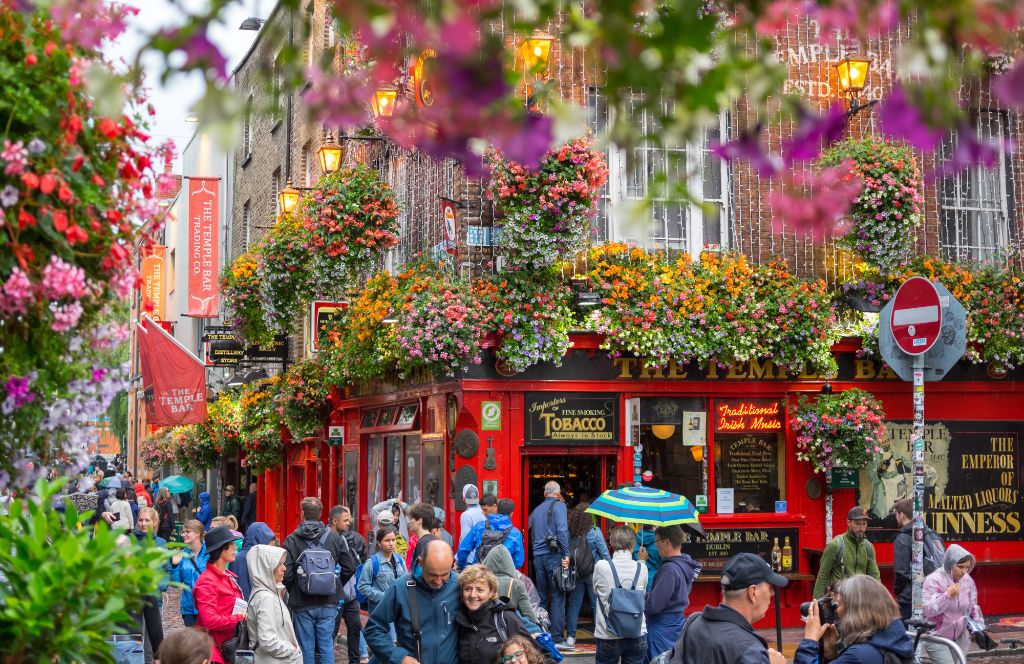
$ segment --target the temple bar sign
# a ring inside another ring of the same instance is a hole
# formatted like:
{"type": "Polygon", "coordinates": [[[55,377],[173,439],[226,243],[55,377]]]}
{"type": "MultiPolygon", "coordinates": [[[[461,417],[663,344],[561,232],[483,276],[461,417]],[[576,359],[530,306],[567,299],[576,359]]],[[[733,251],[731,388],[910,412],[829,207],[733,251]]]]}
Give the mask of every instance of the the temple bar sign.
{"type": "Polygon", "coordinates": [[[617,444],[619,437],[619,394],[569,393],[526,393],[524,406],[525,418],[525,443],[533,445],[555,444],[560,445],[600,445],[617,444]]]}

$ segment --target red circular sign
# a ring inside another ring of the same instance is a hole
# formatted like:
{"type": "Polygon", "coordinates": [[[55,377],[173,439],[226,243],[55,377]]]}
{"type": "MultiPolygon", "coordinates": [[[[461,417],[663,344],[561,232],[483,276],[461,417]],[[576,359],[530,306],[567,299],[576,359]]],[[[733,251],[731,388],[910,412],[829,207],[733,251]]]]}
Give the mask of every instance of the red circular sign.
{"type": "Polygon", "coordinates": [[[922,277],[912,277],[901,285],[894,298],[890,320],[893,337],[899,348],[909,355],[919,355],[928,351],[938,339],[942,324],[942,309],[938,293],[931,281],[922,277]]]}

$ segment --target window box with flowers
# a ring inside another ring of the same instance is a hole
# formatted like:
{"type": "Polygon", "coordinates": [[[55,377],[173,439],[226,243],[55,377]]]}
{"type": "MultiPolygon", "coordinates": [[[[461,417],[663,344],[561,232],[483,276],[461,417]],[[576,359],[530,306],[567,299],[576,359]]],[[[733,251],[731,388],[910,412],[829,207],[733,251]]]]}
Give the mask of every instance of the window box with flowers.
{"type": "Polygon", "coordinates": [[[886,439],[885,413],[880,403],[869,393],[859,389],[852,389],[839,393],[818,395],[812,402],[802,395],[790,418],[790,422],[797,439],[797,458],[811,463],[815,472],[830,473],[833,468],[842,467],[860,469],[869,463],[874,456],[881,453],[886,439]]]}

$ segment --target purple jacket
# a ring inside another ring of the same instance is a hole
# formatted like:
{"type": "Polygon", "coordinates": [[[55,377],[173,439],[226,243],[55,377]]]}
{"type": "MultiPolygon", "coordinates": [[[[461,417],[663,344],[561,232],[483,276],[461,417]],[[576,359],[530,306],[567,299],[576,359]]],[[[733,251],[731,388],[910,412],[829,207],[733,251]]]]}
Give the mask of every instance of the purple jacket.
{"type": "Polygon", "coordinates": [[[946,550],[942,567],[936,570],[925,578],[923,586],[923,610],[925,618],[936,623],[934,634],[956,641],[966,650],[970,640],[967,625],[967,617],[983,622],[983,616],[978,603],[978,594],[976,586],[970,574],[976,564],[976,558],[963,547],[957,544],[951,544],[946,550]],[[957,561],[969,556],[971,563],[969,571],[960,580],[960,591],[956,597],[950,597],[946,591],[954,583],[951,573],[957,561]]]}

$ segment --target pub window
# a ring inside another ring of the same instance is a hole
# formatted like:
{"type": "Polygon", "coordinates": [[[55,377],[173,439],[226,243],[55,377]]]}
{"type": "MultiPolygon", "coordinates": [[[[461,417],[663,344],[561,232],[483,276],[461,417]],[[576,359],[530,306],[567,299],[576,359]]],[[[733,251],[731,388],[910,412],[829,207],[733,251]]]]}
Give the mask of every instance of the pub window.
{"type": "Polygon", "coordinates": [[[402,436],[398,435],[392,435],[385,438],[387,473],[386,498],[396,498],[402,493],[403,487],[403,453],[402,436]]]}
{"type": "Polygon", "coordinates": [[[692,502],[696,496],[704,494],[706,485],[703,440],[697,441],[703,435],[698,432],[697,436],[688,428],[695,413],[700,421],[706,410],[706,400],[702,398],[639,398],[639,423],[637,427],[637,440],[642,447],[641,458],[641,472],[650,471],[653,476],[646,484],[688,497],[692,502]]]}
{"type": "Polygon", "coordinates": [[[763,399],[719,399],[714,402],[714,474],[716,493],[716,508],[718,513],[775,513],[775,500],[785,500],[785,454],[784,410],[779,400],[763,399]],[[733,508],[729,512],[730,497],[733,508]]]}
{"type": "MultiPolygon", "coordinates": [[[[1005,150],[1000,150],[996,162],[990,166],[979,164],[963,169],[942,181],[940,199],[941,224],[940,229],[940,243],[944,255],[951,260],[968,260],[991,263],[1003,261],[1010,246],[1014,205],[1010,174],[1011,163],[1005,150]]],[[[1009,137],[1006,114],[999,111],[983,111],[975,114],[975,126],[980,140],[1003,145],[1009,137]]],[[[942,158],[949,159],[956,149],[956,137],[951,135],[942,144],[942,158]]]]}
{"type": "Polygon", "coordinates": [[[410,504],[422,502],[421,463],[421,445],[419,435],[406,435],[405,440],[405,489],[403,495],[403,500],[410,504]]]}
{"type": "Polygon", "coordinates": [[[383,438],[379,436],[369,437],[367,445],[368,464],[367,471],[367,510],[383,500],[383,466],[384,462],[383,455],[383,438]]]}

